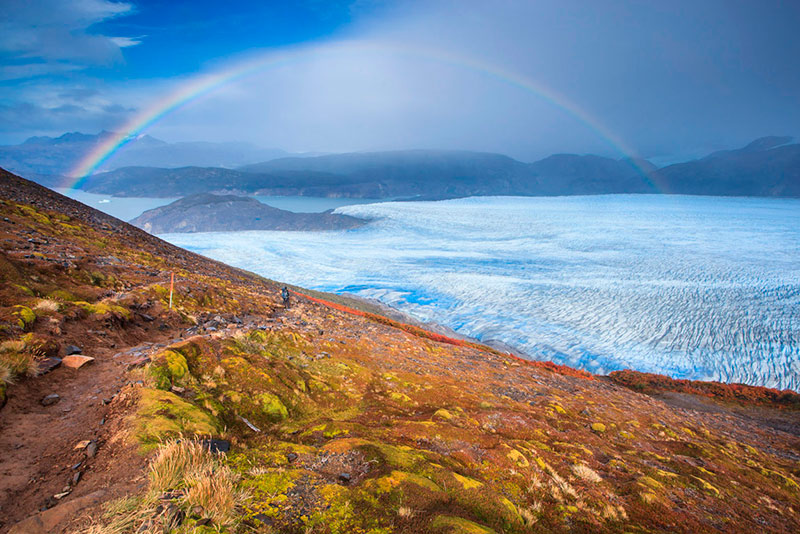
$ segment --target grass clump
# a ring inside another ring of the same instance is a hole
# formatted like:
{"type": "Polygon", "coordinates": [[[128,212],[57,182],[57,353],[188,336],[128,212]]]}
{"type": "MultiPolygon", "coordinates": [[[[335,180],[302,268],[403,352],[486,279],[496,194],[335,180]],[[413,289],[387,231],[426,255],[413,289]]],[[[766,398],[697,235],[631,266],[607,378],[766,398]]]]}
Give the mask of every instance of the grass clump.
{"type": "MultiPolygon", "coordinates": [[[[137,532],[171,532],[174,524],[170,525],[168,516],[158,512],[171,503],[189,516],[195,507],[202,507],[202,516],[212,520],[214,531],[221,532],[233,530],[237,525],[237,510],[247,497],[240,487],[238,476],[228,467],[223,464],[220,457],[210,452],[196,441],[181,439],[172,439],[161,444],[148,469],[148,488],[143,495],[122,498],[107,504],[104,518],[88,530],[88,534],[125,534],[137,532]]],[[[194,519],[190,518],[184,524],[190,533],[194,519]]]]}
{"type": "Polygon", "coordinates": [[[32,335],[29,334],[18,340],[10,340],[0,343],[0,383],[6,384],[10,384],[19,376],[34,376],[38,374],[39,370],[39,364],[41,357],[41,352],[37,346],[32,342],[32,335]]]}

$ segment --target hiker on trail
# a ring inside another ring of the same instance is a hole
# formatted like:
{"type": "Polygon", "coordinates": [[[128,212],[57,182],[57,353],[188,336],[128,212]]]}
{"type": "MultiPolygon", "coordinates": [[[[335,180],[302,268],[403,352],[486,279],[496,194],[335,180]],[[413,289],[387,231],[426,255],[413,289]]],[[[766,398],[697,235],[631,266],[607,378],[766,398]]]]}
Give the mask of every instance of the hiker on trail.
{"type": "Polygon", "coordinates": [[[283,301],[284,307],[288,308],[289,306],[289,300],[290,294],[288,289],[285,285],[281,290],[281,294],[283,301]]]}

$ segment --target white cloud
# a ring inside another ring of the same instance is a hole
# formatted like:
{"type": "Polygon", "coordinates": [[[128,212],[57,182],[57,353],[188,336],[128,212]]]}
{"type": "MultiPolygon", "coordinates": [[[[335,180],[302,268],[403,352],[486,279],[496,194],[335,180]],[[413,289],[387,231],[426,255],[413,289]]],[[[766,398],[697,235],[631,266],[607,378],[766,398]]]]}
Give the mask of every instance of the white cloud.
{"type": "Polygon", "coordinates": [[[119,37],[90,33],[89,28],[93,25],[132,12],[134,6],[130,3],[101,0],[5,0],[0,18],[0,52],[13,67],[7,66],[6,79],[47,74],[54,74],[94,65],[108,65],[122,60],[121,48],[139,44],[139,38],[119,37]]]}

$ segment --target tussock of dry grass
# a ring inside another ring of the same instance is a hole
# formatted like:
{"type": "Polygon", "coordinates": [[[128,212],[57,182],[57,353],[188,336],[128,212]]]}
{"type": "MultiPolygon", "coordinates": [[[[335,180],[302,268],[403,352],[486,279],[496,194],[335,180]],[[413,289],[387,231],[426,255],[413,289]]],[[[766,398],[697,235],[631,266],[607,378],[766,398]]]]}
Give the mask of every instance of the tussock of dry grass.
{"type": "Polygon", "coordinates": [[[107,505],[104,521],[93,525],[86,534],[125,534],[137,532],[144,528],[143,532],[161,532],[159,520],[154,518],[164,493],[176,491],[181,495],[172,502],[185,511],[201,505],[205,517],[211,518],[215,526],[223,529],[233,527],[236,521],[235,510],[244,497],[238,486],[238,476],[227,467],[222,465],[218,457],[207,451],[199,442],[188,440],[170,440],[161,445],[155,457],[151,461],[148,469],[149,489],[144,495],[120,499],[107,505]],[[150,521],[150,527],[142,526],[150,521]]]}
{"type": "Polygon", "coordinates": [[[588,482],[595,483],[599,483],[603,481],[599,474],[585,464],[574,464],[572,468],[573,473],[578,477],[588,482]]]}
{"type": "Polygon", "coordinates": [[[29,345],[23,340],[9,340],[0,344],[0,380],[6,383],[11,383],[16,376],[34,376],[38,374],[39,370],[39,362],[41,355],[39,351],[29,345]]]}
{"type": "Polygon", "coordinates": [[[51,299],[40,299],[34,307],[34,310],[45,313],[55,313],[59,311],[60,305],[58,301],[51,299]]]}

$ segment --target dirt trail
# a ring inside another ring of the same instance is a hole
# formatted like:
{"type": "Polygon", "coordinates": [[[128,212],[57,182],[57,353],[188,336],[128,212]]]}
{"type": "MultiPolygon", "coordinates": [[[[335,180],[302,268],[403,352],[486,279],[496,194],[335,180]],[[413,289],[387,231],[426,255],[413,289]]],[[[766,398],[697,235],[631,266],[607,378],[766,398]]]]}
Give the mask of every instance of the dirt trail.
{"type": "MultiPolygon", "coordinates": [[[[136,465],[144,461],[129,451],[115,451],[114,454],[128,454],[132,463],[113,466],[103,458],[112,454],[106,447],[113,407],[109,401],[126,383],[126,364],[136,358],[129,351],[136,346],[116,347],[114,341],[76,332],[66,340],[82,347],[84,354],[94,357],[95,361],[76,370],[62,366],[46,374],[21,380],[10,388],[8,402],[0,412],[0,533],[6,532],[17,522],[45,508],[74,499],[102,487],[108,487],[111,494],[124,494],[131,484],[129,473],[140,471],[136,465]],[[85,450],[75,450],[75,445],[84,440],[96,440],[98,447],[96,455],[89,459],[85,450]],[[41,399],[52,393],[60,395],[60,401],[50,406],[42,406],[41,399]],[[60,501],[52,497],[68,488],[71,492],[60,501]],[[126,474],[116,473],[121,466],[125,468],[126,474]]],[[[158,344],[167,342],[177,336],[177,331],[153,331],[149,346],[140,346],[142,353],[155,350],[158,344]]]]}

